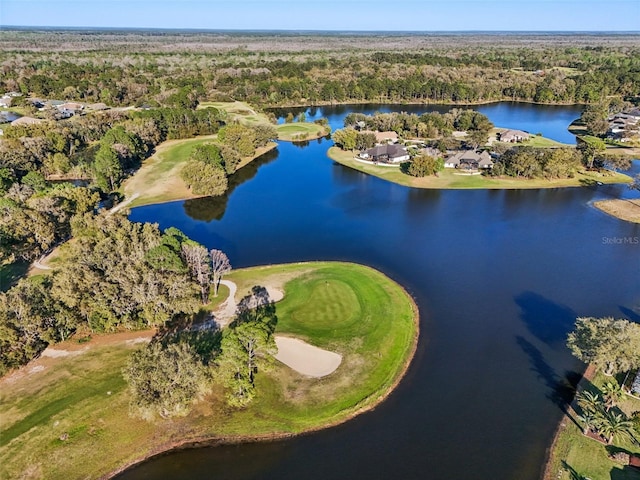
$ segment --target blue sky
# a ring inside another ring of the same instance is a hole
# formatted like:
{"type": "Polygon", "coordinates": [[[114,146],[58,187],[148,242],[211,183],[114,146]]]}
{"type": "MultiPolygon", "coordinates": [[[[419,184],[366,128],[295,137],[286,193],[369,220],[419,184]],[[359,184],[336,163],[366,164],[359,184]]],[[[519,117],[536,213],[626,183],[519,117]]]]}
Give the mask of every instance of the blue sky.
{"type": "Polygon", "coordinates": [[[391,1],[369,0],[300,0],[296,1],[282,0],[208,0],[0,0],[0,25],[63,26],[241,29],[328,30],[449,31],[455,30],[554,31],[640,31],[640,0],[401,0],[391,1]]]}

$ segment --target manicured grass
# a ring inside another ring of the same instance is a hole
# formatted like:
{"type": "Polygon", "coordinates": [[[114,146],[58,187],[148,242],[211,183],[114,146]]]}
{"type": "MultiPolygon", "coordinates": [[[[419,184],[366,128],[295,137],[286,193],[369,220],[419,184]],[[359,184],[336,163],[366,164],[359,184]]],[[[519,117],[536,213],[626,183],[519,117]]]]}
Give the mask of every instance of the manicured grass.
{"type": "Polygon", "coordinates": [[[246,438],[267,438],[294,434],[339,423],[375,405],[389,393],[400,379],[413,354],[418,333],[417,312],[411,299],[400,286],[375,270],[359,265],[331,262],[315,262],[251,268],[237,271],[226,277],[238,284],[237,298],[241,298],[254,285],[271,285],[285,290],[285,298],[277,303],[277,333],[293,335],[313,344],[341,354],[344,361],[334,373],[321,379],[305,377],[277,362],[272,372],[259,372],[257,379],[257,397],[248,408],[240,410],[229,408],[223,403],[223,392],[219,387],[195,406],[191,414],[184,418],[149,423],[128,417],[129,394],[120,372],[133,348],[129,334],[129,342],[94,339],[82,346],[73,341],[55,347],[62,350],[89,348],[78,355],[55,358],[43,357],[27,365],[12,378],[4,378],[0,384],[0,416],[2,423],[0,454],[0,478],[36,478],[58,479],[95,478],[149,455],[181,443],[209,438],[236,441],[246,438]]]}
{"type": "MultiPolygon", "coordinates": [[[[640,446],[629,439],[616,437],[611,447],[583,435],[581,429],[571,419],[565,418],[551,453],[547,473],[546,480],[575,480],[569,469],[573,469],[576,473],[592,480],[640,480],[640,471],[626,467],[610,459],[608,450],[613,451],[623,450],[633,453],[640,454],[640,446]]],[[[640,410],[640,400],[627,396],[620,408],[628,415],[640,410]]],[[[593,381],[593,386],[587,386],[591,390],[595,390],[604,384],[608,379],[599,373],[593,381]]],[[[577,418],[577,412],[571,411],[572,417],[577,418]]]]}
{"type": "Polygon", "coordinates": [[[328,134],[329,130],[321,125],[316,124],[314,123],[303,122],[299,123],[282,124],[277,126],[278,138],[279,140],[290,141],[301,141],[320,138],[328,134]]]}
{"type": "Polygon", "coordinates": [[[600,173],[596,172],[578,173],[573,179],[557,179],[553,180],[537,179],[528,180],[509,177],[502,177],[498,178],[481,175],[464,175],[460,170],[452,169],[445,169],[436,176],[420,177],[415,177],[402,173],[399,168],[386,167],[371,165],[354,160],[355,153],[342,150],[336,147],[331,147],[328,152],[328,156],[334,161],[359,171],[402,185],[417,188],[440,189],[520,189],[568,187],[592,185],[597,182],[608,183],[629,183],[633,180],[626,175],[613,172],[600,173]]]}
{"type": "Polygon", "coordinates": [[[634,223],[640,223],[640,199],[627,200],[625,199],[613,199],[611,200],[606,200],[594,202],[594,206],[600,210],[619,219],[634,223]]]}
{"type": "Polygon", "coordinates": [[[539,135],[532,135],[530,138],[522,142],[507,145],[525,146],[529,146],[539,148],[556,148],[565,147],[575,148],[575,144],[567,144],[556,141],[539,135]]]}
{"type": "MultiPolygon", "coordinates": [[[[182,140],[171,140],[163,143],[156,148],[156,152],[146,160],[137,172],[123,184],[123,188],[126,197],[130,197],[137,193],[141,194],[131,202],[130,207],[160,203],[198,197],[191,193],[180,177],[180,170],[188,160],[192,152],[197,146],[216,140],[217,135],[210,135],[182,140]]],[[[242,168],[256,158],[277,146],[275,143],[269,143],[266,147],[262,147],[257,150],[254,156],[242,158],[238,168],[242,168]]]]}

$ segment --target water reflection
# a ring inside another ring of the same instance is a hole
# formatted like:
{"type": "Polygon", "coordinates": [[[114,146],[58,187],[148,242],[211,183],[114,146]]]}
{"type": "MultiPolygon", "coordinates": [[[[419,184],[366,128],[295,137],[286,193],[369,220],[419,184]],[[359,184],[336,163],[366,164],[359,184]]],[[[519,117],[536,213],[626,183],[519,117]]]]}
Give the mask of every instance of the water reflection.
{"type": "Polygon", "coordinates": [[[255,177],[260,167],[274,161],[278,156],[277,148],[264,154],[228,177],[228,188],[224,195],[213,197],[205,197],[194,199],[184,201],[183,206],[185,213],[192,219],[209,223],[213,220],[221,220],[226,210],[227,204],[234,190],[240,185],[255,177]]]}

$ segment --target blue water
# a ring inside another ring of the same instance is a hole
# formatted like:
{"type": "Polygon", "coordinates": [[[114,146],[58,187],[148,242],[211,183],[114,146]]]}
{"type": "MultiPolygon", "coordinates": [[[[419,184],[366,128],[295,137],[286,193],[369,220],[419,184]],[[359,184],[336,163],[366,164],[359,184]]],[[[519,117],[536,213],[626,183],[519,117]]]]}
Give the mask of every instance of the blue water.
{"type": "Polygon", "coordinates": [[[343,119],[347,112],[358,112],[368,114],[378,112],[385,113],[395,111],[419,114],[436,111],[444,114],[453,108],[471,108],[485,114],[497,127],[523,130],[533,134],[541,133],[546,137],[564,143],[575,144],[575,136],[567,130],[568,126],[581,115],[582,107],[577,105],[567,106],[540,105],[517,102],[502,102],[475,106],[427,105],[394,105],[380,104],[346,105],[286,109],[275,110],[281,124],[284,120],[285,112],[291,111],[296,115],[301,112],[305,112],[308,122],[324,117],[328,118],[332,130],[343,128],[343,119]]]}
{"type": "MultiPolygon", "coordinates": [[[[354,261],[376,267],[405,286],[419,305],[421,334],[418,350],[409,372],[397,390],[378,408],[338,427],[285,441],[182,451],[159,457],[123,474],[122,479],[318,479],[537,480],[555,428],[583,368],[566,350],[565,339],[577,316],[614,316],[640,320],[640,243],[640,227],[608,216],[589,206],[594,199],[635,195],[623,186],[536,190],[443,191],[410,189],[337,165],[325,156],[331,141],[323,139],[300,146],[282,142],[274,153],[251,164],[232,179],[233,190],[225,197],[135,208],[131,220],[158,222],[162,228],[175,226],[206,246],[227,251],[234,267],[322,259],[354,261]]],[[[539,132],[549,109],[529,106],[517,112],[539,132]]],[[[508,105],[491,107],[505,119],[514,114],[508,105]]],[[[328,114],[331,122],[340,122],[341,111],[328,114]]],[[[573,116],[559,108],[553,115],[573,116]]]]}

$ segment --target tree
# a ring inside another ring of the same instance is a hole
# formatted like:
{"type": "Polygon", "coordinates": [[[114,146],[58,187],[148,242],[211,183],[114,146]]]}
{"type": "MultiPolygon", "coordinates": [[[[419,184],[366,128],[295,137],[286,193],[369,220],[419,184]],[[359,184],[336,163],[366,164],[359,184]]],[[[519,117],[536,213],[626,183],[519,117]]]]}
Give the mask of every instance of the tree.
{"type": "Polygon", "coordinates": [[[578,150],[581,152],[584,165],[593,170],[595,160],[601,157],[606,149],[606,144],[602,139],[592,136],[586,136],[578,137],[578,150]]]}
{"type": "Polygon", "coordinates": [[[567,345],[575,356],[586,363],[591,363],[602,369],[605,375],[610,376],[618,372],[640,367],[640,325],[621,319],[581,317],[576,320],[575,328],[573,332],[569,334],[567,345]]]}
{"type": "Polygon", "coordinates": [[[607,116],[609,112],[609,106],[608,102],[597,102],[586,107],[585,111],[581,114],[581,119],[590,134],[596,136],[602,136],[607,132],[608,128],[607,116]]]}
{"type": "Polygon", "coordinates": [[[215,144],[211,143],[204,143],[204,144],[196,146],[192,152],[189,158],[193,160],[215,165],[222,165],[223,161],[220,149],[215,144]]]}
{"type": "Polygon", "coordinates": [[[236,319],[224,333],[221,343],[221,353],[218,359],[218,363],[227,391],[227,400],[230,405],[238,407],[246,406],[255,396],[255,375],[260,371],[268,371],[273,363],[273,357],[277,352],[277,347],[273,338],[273,334],[277,320],[274,303],[270,302],[266,290],[262,287],[253,287],[252,293],[242,299],[238,306],[238,313],[236,319]]]}
{"type": "Polygon", "coordinates": [[[602,402],[599,395],[593,393],[587,390],[582,390],[577,396],[577,402],[580,407],[584,413],[589,413],[594,414],[600,411],[602,406],[602,402]]]}
{"type": "Polygon", "coordinates": [[[218,140],[223,144],[231,147],[238,151],[241,156],[248,157],[254,155],[256,147],[256,134],[251,128],[238,123],[234,124],[228,125],[221,129],[218,134],[218,140]]]}
{"type": "Polygon", "coordinates": [[[221,165],[215,165],[196,160],[191,160],[181,169],[180,175],[183,180],[195,195],[214,196],[218,196],[224,194],[228,187],[228,182],[226,174],[221,165]]]}
{"type": "Polygon", "coordinates": [[[200,287],[202,303],[203,305],[208,303],[209,292],[211,277],[211,269],[210,258],[206,248],[194,242],[186,242],[182,244],[182,255],[191,273],[192,277],[200,287]]]}
{"type": "Polygon", "coordinates": [[[591,431],[594,431],[597,427],[598,423],[600,419],[600,415],[596,413],[588,411],[584,411],[578,418],[583,422],[583,434],[586,435],[591,431]]]}
{"type": "Polygon", "coordinates": [[[603,385],[601,389],[604,401],[604,404],[606,411],[610,411],[614,407],[623,399],[624,395],[624,391],[615,379],[612,381],[608,382],[603,385]]]}
{"type": "Polygon", "coordinates": [[[610,411],[608,411],[597,420],[596,426],[598,433],[607,438],[607,443],[611,444],[615,436],[630,436],[634,425],[623,414],[610,411]]]}
{"type": "Polygon", "coordinates": [[[159,342],[152,343],[134,352],[123,370],[123,376],[128,383],[131,396],[131,408],[134,415],[147,419],[151,419],[157,414],[163,418],[187,415],[194,401],[207,390],[208,384],[205,368],[199,360],[192,347],[187,343],[171,343],[165,347],[159,342]]]}
{"type": "Polygon", "coordinates": [[[112,191],[116,189],[122,177],[123,173],[121,165],[117,154],[110,146],[103,144],[101,146],[96,154],[94,164],[94,170],[96,178],[96,183],[104,190],[108,190],[112,191]]]}
{"type": "Polygon", "coordinates": [[[220,250],[212,249],[210,252],[211,263],[212,281],[214,289],[214,296],[217,297],[219,285],[221,280],[224,275],[230,272],[232,268],[228,258],[226,254],[220,250]]]}
{"type": "Polygon", "coordinates": [[[475,150],[480,146],[485,145],[488,141],[489,136],[487,131],[481,130],[470,130],[466,140],[469,145],[475,150]]]}
{"type": "Polygon", "coordinates": [[[357,137],[358,133],[355,129],[351,128],[346,128],[337,130],[332,134],[332,138],[335,144],[344,150],[354,150],[357,145],[357,137]]]}
{"type": "Polygon", "coordinates": [[[407,168],[407,174],[417,177],[422,177],[435,174],[436,173],[444,168],[444,161],[440,158],[436,158],[426,155],[419,155],[411,161],[407,168]]]}

